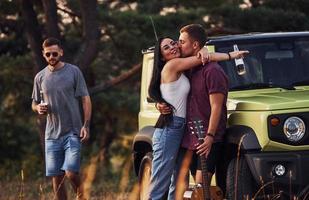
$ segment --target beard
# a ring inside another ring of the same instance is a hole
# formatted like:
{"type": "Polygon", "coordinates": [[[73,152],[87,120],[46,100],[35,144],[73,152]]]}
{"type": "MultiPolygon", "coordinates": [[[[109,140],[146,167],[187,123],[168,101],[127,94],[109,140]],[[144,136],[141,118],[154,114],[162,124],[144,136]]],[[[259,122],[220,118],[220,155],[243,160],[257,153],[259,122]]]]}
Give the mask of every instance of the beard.
{"type": "Polygon", "coordinates": [[[54,67],[55,66],[59,63],[60,60],[58,59],[52,59],[48,61],[48,63],[49,65],[54,67]]]}

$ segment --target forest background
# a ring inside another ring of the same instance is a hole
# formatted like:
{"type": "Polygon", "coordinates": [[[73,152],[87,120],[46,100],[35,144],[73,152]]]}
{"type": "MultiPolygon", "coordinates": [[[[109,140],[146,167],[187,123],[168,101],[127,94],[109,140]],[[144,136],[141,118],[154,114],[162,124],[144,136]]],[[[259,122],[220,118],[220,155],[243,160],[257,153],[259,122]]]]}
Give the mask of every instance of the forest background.
{"type": "Polygon", "coordinates": [[[90,91],[93,105],[93,112],[91,124],[91,140],[83,146],[82,173],[88,197],[92,199],[134,199],[138,190],[136,183],[137,179],[132,169],[131,150],[132,141],[137,129],[137,117],[139,109],[139,96],[142,54],[141,50],[154,45],[155,38],[150,17],[152,17],[159,36],[170,36],[177,39],[179,28],[186,24],[195,23],[202,24],[208,31],[209,36],[254,32],[291,31],[300,31],[309,30],[309,0],[175,0],[153,1],[118,0],[0,0],[0,189],[0,199],[52,199],[50,180],[44,177],[44,162],[42,150],[43,121],[31,109],[31,93],[35,74],[46,66],[41,51],[42,40],[50,36],[60,38],[63,43],[65,54],[63,60],[78,65],[84,74],[90,91]]]}

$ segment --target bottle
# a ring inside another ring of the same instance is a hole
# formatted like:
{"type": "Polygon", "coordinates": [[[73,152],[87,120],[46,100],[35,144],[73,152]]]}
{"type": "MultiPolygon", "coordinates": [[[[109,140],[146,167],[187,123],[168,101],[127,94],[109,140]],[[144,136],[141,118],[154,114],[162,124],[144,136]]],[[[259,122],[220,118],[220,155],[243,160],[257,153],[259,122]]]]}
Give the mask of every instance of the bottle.
{"type": "MultiPolygon", "coordinates": [[[[42,105],[46,107],[49,105],[44,101],[44,99],[43,92],[44,91],[40,90],[40,105],[42,105]]],[[[43,113],[46,114],[48,113],[43,113]]]]}
{"type": "Polygon", "coordinates": [[[44,101],[43,92],[44,91],[40,90],[40,104],[44,104],[44,101]]]}
{"type": "MultiPolygon", "coordinates": [[[[235,58],[235,62],[236,68],[238,75],[244,75],[246,72],[245,65],[243,59],[244,58],[235,58]]],[[[239,51],[237,44],[234,44],[233,47],[234,51],[239,51]]]]}

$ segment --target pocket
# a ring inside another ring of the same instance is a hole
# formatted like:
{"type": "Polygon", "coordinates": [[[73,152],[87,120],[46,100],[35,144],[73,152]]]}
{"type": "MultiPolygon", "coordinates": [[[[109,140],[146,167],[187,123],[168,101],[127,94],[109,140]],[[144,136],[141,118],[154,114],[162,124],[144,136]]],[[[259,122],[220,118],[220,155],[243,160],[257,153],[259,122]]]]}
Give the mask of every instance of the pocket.
{"type": "Polygon", "coordinates": [[[48,152],[59,151],[61,148],[61,144],[59,144],[58,140],[52,139],[45,139],[45,151],[48,152]]]}
{"type": "Polygon", "coordinates": [[[163,133],[164,129],[162,129],[156,128],[152,138],[152,143],[154,144],[160,141],[161,138],[163,133]]]}
{"type": "Polygon", "coordinates": [[[153,135],[152,142],[153,156],[156,157],[162,154],[164,150],[164,142],[165,144],[164,137],[165,139],[164,135],[165,129],[159,129],[157,128],[154,133],[153,135]]]}
{"type": "Polygon", "coordinates": [[[168,128],[174,130],[179,130],[184,129],[185,123],[180,121],[175,121],[175,120],[169,124],[168,128]]]}
{"type": "Polygon", "coordinates": [[[81,144],[79,136],[75,135],[71,135],[73,136],[70,136],[69,141],[70,147],[73,148],[80,148],[81,146],[81,144]]]}

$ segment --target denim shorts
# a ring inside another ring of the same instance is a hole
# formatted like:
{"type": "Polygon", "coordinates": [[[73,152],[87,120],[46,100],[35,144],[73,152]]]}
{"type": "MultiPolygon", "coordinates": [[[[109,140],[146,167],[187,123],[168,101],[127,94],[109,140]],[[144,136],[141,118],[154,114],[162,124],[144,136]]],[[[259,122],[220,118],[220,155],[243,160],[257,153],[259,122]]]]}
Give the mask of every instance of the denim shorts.
{"type": "Polygon", "coordinates": [[[79,135],[76,130],[73,130],[57,139],[45,139],[45,150],[46,172],[46,176],[56,176],[64,174],[64,171],[79,172],[80,167],[81,151],[81,144],[80,140],[79,135]]]}

